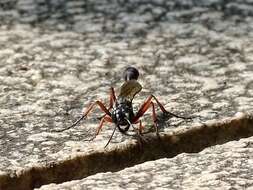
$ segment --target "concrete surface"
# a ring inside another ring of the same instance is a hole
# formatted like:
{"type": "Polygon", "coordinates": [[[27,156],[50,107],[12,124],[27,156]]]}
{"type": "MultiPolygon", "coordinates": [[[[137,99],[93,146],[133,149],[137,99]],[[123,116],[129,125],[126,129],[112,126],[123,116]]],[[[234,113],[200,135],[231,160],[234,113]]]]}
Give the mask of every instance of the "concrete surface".
{"type": "MultiPolygon", "coordinates": [[[[154,94],[163,102],[169,111],[182,115],[200,115],[202,119],[195,118],[192,122],[187,122],[173,118],[164,122],[160,126],[161,133],[167,134],[212,120],[217,122],[222,119],[234,116],[238,111],[252,114],[253,48],[253,20],[252,16],[253,6],[251,1],[184,1],[54,1],[55,5],[47,1],[17,0],[15,1],[1,1],[0,26],[0,144],[0,190],[7,187],[2,185],[10,183],[12,179],[17,179],[17,184],[25,184],[24,188],[31,189],[37,186],[36,179],[25,173],[52,163],[56,164],[72,158],[78,154],[84,154],[99,151],[106,151],[102,148],[106,143],[112,131],[112,125],[106,125],[99,136],[92,142],[84,141],[92,136],[99,121],[95,118],[100,116],[98,110],[78,127],[58,134],[52,130],[67,128],[80,115],[83,108],[96,99],[107,100],[108,92],[110,86],[120,87],[123,69],[129,65],[134,65],[141,71],[140,82],[143,86],[143,91],[133,100],[136,110],[149,94],[154,94]]],[[[111,143],[110,147],[134,143],[134,140],[117,132],[111,143]]],[[[150,127],[151,123],[148,113],[144,119],[146,127],[150,127]]]]}
{"type": "Polygon", "coordinates": [[[165,158],[146,162],[142,164],[131,167],[115,173],[110,172],[97,174],[86,178],[82,180],[76,180],[58,185],[54,184],[43,186],[36,190],[70,190],[93,189],[148,189],[146,190],[155,189],[213,189],[217,190],[222,189],[226,190],[233,189],[244,189],[250,190],[253,186],[253,137],[245,139],[241,139],[240,141],[232,141],[228,143],[207,148],[199,153],[191,154],[183,153],[171,159],[165,158]]]}

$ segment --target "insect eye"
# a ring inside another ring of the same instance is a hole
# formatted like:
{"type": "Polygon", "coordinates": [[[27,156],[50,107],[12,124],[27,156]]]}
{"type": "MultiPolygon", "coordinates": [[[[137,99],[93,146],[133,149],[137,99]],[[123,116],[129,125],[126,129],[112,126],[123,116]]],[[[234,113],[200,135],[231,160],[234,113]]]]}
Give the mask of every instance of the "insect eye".
{"type": "Polygon", "coordinates": [[[127,67],[124,73],[124,77],[123,75],[125,81],[132,80],[132,79],[137,80],[139,76],[139,71],[134,67],[128,66],[130,67],[127,67]]]}

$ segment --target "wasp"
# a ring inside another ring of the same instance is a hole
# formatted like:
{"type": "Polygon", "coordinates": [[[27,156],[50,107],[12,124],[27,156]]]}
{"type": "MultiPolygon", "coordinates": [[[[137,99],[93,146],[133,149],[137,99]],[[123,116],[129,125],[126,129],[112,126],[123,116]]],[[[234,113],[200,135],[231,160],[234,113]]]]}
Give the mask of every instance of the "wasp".
{"type": "Polygon", "coordinates": [[[154,125],[155,130],[157,135],[159,135],[158,130],[158,121],[156,112],[155,108],[156,104],[164,114],[168,114],[171,116],[184,119],[193,119],[190,117],[185,117],[179,116],[168,111],[164,107],[160,102],[154,95],[150,95],[146,100],[140,107],[136,114],[133,109],[133,105],[132,102],[136,94],[138,94],[142,89],[142,85],[138,82],[139,72],[135,67],[129,66],[131,67],[127,67],[123,74],[124,82],[120,88],[117,98],[113,87],[110,88],[109,108],[107,108],[102,102],[97,100],[89,105],[82,114],[82,116],[70,126],[60,131],[64,131],[73,127],[74,127],[90,113],[95,106],[99,106],[97,107],[105,114],[99,119],[101,119],[95,135],[91,140],[92,140],[98,135],[102,128],[105,122],[114,123],[115,125],[114,129],[105,147],[106,148],[109,144],[117,128],[122,134],[129,135],[127,132],[131,126],[138,134],[140,137],[143,133],[143,126],[141,121],[141,117],[145,114],[148,109],[152,108],[152,118],[154,125]],[[140,124],[138,129],[134,127],[134,124],[140,124]]]}

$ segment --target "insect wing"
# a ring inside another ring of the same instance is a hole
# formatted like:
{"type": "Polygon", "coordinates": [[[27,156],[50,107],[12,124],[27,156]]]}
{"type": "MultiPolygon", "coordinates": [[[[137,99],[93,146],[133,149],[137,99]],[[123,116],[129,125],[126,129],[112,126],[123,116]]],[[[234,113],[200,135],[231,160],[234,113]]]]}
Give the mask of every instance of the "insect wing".
{"type": "Polygon", "coordinates": [[[120,93],[119,96],[122,97],[126,98],[131,101],[137,93],[141,91],[142,87],[139,82],[138,82],[135,80],[130,80],[128,81],[127,81],[122,85],[120,89],[120,93]]]}

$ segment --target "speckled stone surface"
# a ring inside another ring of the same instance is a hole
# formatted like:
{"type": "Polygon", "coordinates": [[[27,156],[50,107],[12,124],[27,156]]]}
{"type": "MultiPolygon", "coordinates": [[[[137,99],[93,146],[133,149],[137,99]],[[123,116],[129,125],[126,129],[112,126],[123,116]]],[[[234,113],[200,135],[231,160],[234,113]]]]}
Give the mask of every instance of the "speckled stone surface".
{"type": "MultiPolygon", "coordinates": [[[[95,118],[101,116],[98,110],[79,126],[71,130],[58,133],[51,131],[68,127],[81,113],[83,108],[96,99],[106,102],[110,85],[119,88],[122,83],[122,70],[129,65],[135,65],[141,73],[140,82],[143,86],[143,90],[133,102],[136,110],[150,93],[157,96],[169,111],[182,115],[200,115],[202,119],[196,119],[191,122],[185,122],[179,119],[172,118],[161,126],[160,133],[167,133],[211,120],[217,120],[232,116],[238,112],[245,112],[252,113],[253,107],[253,92],[252,87],[253,71],[253,6],[251,1],[232,1],[228,2],[218,1],[161,1],[99,1],[55,1],[54,5],[48,1],[16,0],[16,1],[1,1],[0,53],[0,175],[15,175],[24,169],[53,162],[58,162],[77,154],[95,151],[104,151],[103,148],[112,132],[112,125],[105,125],[100,135],[92,142],[83,141],[94,134],[99,121],[95,118]]],[[[121,143],[131,143],[132,139],[124,136],[117,132],[111,143],[112,147],[121,143]]],[[[144,119],[146,127],[150,125],[150,118],[148,114],[144,119]]]]}
{"type": "Polygon", "coordinates": [[[58,185],[54,184],[42,186],[39,190],[57,190],[106,189],[187,189],[222,189],[226,190],[231,189],[252,189],[253,185],[253,170],[252,166],[253,162],[253,137],[245,139],[241,139],[240,141],[232,141],[223,145],[219,145],[208,148],[198,153],[192,154],[188,154],[184,153],[170,159],[165,158],[154,161],[150,161],[133,167],[127,168],[119,172],[113,173],[110,172],[97,174],[86,178],[82,180],[76,180],[58,185]]]}

